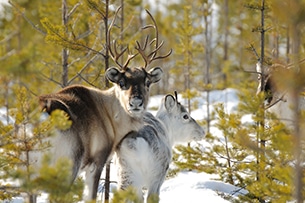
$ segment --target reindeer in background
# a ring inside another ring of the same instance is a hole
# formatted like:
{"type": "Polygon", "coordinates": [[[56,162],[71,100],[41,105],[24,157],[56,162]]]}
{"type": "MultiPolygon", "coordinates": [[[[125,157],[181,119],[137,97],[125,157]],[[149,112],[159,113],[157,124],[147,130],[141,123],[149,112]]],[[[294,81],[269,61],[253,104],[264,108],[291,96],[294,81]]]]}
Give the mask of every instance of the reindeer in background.
{"type": "Polygon", "coordinates": [[[145,54],[145,50],[148,44],[148,38],[147,36],[143,46],[137,41],[136,49],[139,53],[129,56],[124,64],[119,63],[119,60],[126,51],[127,47],[118,53],[115,40],[112,44],[114,48],[112,48],[110,41],[110,33],[120,8],[116,11],[114,19],[109,27],[108,34],[108,46],[110,54],[112,58],[119,68],[109,68],[105,74],[107,79],[115,85],[107,90],[101,90],[94,88],[79,85],[69,86],[56,93],[45,95],[39,97],[40,103],[44,111],[50,114],[57,109],[65,111],[72,122],[71,127],[67,130],[58,130],[56,136],[49,138],[52,145],[51,152],[55,161],[62,156],[71,159],[73,164],[72,175],[72,181],[76,178],[80,170],[86,170],[86,178],[85,183],[89,192],[87,199],[96,200],[98,185],[102,170],[107,160],[111,155],[117,145],[125,135],[131,132],[139,130],[143,124],[143,115],[146,110],[149,97],[149,89],[152,83],[156,83],[162,78],[162,70],[159,66],[148,71],[146,69],[152,61],[165,58],[171,54],[171,49],[168,54],[161,56],[157,56],[157,53],[161,48],[164,42],[158,43],[158,32],[156,23],[151,14],[147,11],[154,24],[152,27],[156,30],[156,36],[148,45],[155,44],[155,48],[149,54],[145,54]],[[128,67],[129,62],[138,54],[141,55],[145,63],[143,67],[128,67]]]}
{"type": "Polygon", "coordinates": [[[202,139],[205,135],[203,128],[191,117],[183,105],[180,104],[177,99],[177,93],[175,93],[175,97],[169,94],[164,97],[155,118],[151,113],[147,112],[143,116],[144,126],[139,130],[128,133],[117,147],[116,150],[116,155],[118,166],[118,187],[121,189],[125,189],[129,186],[134,187],[140,199],[143,199],[142,189],[145,188],[148,190],[148,198],[152,195],[159,195],[161,186],[163,183],[172,159],[172,149],[175,144],[183,142],[197,141],[202,139]]]}
{"type": "MultiPolygon", "coordinates": [[[[258,74],[258,82],[257,95],[261,92],[265,92],[265,103],[266,101],[265,109],[275,114],[277,117],[279,119],[289,127],[292,127],[294,123],[293,122],[294,113],[293,109],[294,101],[293,96],[287,88],[285,90],[279,83],[279,78],[284,76],[280,74],[289,74],[293,70],[288,67],[290,66],[286,66],[279,64],[275,64],[267,68],[263,73],[262,68],[260,63],[256,63],[256,70],[258,74]],[[264,81],[261,80],[262,74],[264,75],[264,81]]],[[[298,99],[299,104],[298,108],[304,110],[305,108],[305,97],[300,95],[298,99]]],[[[292,80],[292,78],[289,79],[292,80]]]]}

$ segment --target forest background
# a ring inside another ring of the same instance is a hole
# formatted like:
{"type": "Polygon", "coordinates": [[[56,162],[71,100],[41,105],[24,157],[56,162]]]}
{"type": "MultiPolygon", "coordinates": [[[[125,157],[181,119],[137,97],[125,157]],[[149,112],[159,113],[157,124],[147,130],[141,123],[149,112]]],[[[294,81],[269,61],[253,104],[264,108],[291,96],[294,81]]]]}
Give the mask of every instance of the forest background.
{"type": "MultiPolygon", "coordinates": [[[[299,157],[304,157],[304,136],[296,131],[290,131],[279,121],[264,111],[264,96],[260,95],[256,97],[257,83],[256,63],[261,63],[265,69],[275,64],[301,69],[304,56],[304,45],[302,33],[305,20],[305,1],[299,0],[278,1],[274,0],[234,0],[162,1],[122,0],[118,1],[78,0],[53,1],[49,0],[12,0],[7,4],[3,4],[0,17],[0,108],[7,122],[0,122],[0,163],[1,179],[18,178],[24,180],[22,188],[3,184],[0,188],[0,199],[6,199],[23,192],[31,195],[42,189],[51,193],[54,201],[61,202],[57,198],[68,198],[70,203],[81,198],[81,184],[76,184],[73,192],[58,190],[59,186],[46,183],[56,176],[57,180],[62,178],[65,183],[67,175],[52,169],[48,170],[47,158],[44,168],[45,173],[36,182],[32,180],[32,174],[36,172],[29,163],[29,152],[46,149],[48,144],[40,142],[42,138],[51,135],[54,127],[66,128],[70,125],[60,111],[50,119],[42,121],[37,96],[57,91],[66,86],[74,84],[81,84],[105,89],[111,85],[104,78],[104,71],[115,63],[109,58],[106,43],[108,26],[113,19],[115,10],[122,5],[119,17],[112,32],[111,38],[117,40],[119,45],[123,47],[128,46],[131,53],[135,52],[135,40],[143,41],[149,31],[141,29],[147,24],[151,24],[151,20],[146,14],[145,9],[150,10],[158,25],[160,38],[165,42],[160,54],[166,54],[171,48],[173,52],[168,58],[154,63],[162,68],[164,72],[163,80],[152,88],[151,95],[165,94],[176,90],[185,96],[190,112],[199,105],[191,100],[201,92],[206,92],[208,101],[208,92],[216,89],[235,88],[240,92],[241,106],[235,113],[226,112],[223,106],[219,106],[211,113],[207,104],[207,117],[202,123],[209,130],[211,123],[218,126],[224,133],[222,139],[209,133],[207,137],[214,145],[204,150],[202,146],[177,148],[174,159],[178,170],[195,170],[219,174],[222,180],[248,190],[250,194],[231,201],[252,202],[284,202],[295,199],[302,203],[305,195],[303,159],[299,157]],[[241,123],[242,115],[251,113],[255,124],[245,125],[241,123]],[[264,125],[266,118],[269,122],[267,129],[264,125]],[[24,170],[18,170],[22,165],[24,170]]],[[[284,84],[292,89],[302,90],[305,74],[280,74],[284,84]]],[[[137,56],[130,65],[138,65],[144,63],[137,56]]],[[[294,129],[301,127],[297,121],[294,129]]],[[[303,120],[301,112],[298,120],[303,120]]]]}

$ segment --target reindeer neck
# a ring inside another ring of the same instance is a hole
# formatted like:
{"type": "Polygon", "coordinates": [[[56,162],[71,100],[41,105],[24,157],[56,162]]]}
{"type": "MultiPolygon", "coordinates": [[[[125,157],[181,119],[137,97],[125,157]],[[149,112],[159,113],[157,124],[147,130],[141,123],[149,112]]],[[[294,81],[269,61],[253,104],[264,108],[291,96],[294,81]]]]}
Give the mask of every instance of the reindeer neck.
{"type": "Polygon", "coordinates": [[[175,134],[174,136],[175,130],[174,131],[173,126],[171,122],[171,120],[168,115],[167,113],[158,113],[156,117],[161,121],[166,131],[166,138],[168,143],[171,148],[173,147],[175,143],[175,138],[174,140],[175,134]]]}
{"type": "Polygon", "coordinates": [[[123,136],[132,131],[136,131],[140,129],[143,124],[142,118],[136,118],[132,117],[128,114],[123,106],[120,101],[119,96],[120,96],[119,91],[116,87],[113,87],[109,89],[104,91],[106,96],[104,97],[103,101],[107,107],[106,110],[108,114],[112,119],[112,123],[114,128],[115,134],[119,134],[119,136],[123,136]]]}

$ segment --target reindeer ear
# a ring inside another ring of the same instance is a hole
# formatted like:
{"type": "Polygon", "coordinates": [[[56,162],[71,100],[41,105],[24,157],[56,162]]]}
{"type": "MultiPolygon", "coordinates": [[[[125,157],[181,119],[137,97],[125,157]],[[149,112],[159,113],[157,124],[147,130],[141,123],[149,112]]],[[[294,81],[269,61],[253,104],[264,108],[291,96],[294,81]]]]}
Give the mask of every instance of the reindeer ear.
{"type": "Polygon", "coordinates": [[[122,75],[122,72],[118,69],[114,67],[112,67],[108,69],[107,70],[105,74],[107,79],[114,83],[119,83],[117,82],[121,79],[122,75]]]}
{"type": "Polygon", "coordinates": [[[155,83],[159,81],[162,77],[163,73],[162,69],[160,67],[156,67],[154,68],[149,70],[148,72],[151,78],[149,79],[151,79],[151,83],[155,83]]]}
{"type": "Polygon", "coordinates": [[[165,107],[167,110],[168,111],[172,111],[176,104],[176,102],[175,98],[171,95],[166,95],[165,100],[165,107]]]}

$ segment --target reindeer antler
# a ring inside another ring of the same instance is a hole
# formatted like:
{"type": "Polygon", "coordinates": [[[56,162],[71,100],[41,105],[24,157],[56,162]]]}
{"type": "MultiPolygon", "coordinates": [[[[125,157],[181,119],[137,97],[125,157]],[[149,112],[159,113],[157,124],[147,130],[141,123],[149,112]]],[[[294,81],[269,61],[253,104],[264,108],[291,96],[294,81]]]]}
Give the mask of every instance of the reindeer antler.
{"type": "Polygon", "coordinates": [[[149,11],[146,8],[146,11],[150,17],[153,22],[153,25],[147,25],[142,28],[143,29],[151,28],[155,29],[155,38],[148,42],[149,40],[149,35],[147,35],[142,47],[138,40],[136,42],[137,46],[135,48],[142,57],[144,61],[144,68],[148,68],[146,67],[152,62],[156,60],[165,58],[169,56],[172,52],[172,49],[166,54],[165,55],[157,56],[157,52],[160,50],[164,43],[164,41],[161,41],[160,45],[159,42],[159,34],[157,25],[155,20],[149,11]],[[145,49],[146,49],[148,44],[151,45],[153,44],[154,42],[155,44],[154,50],[147,55],[145,53],[145,49]]]}
{"type": "Polygon", "coordinates": [[[111,30],[115,22],[119,11],[120,11],[121,7],[122,6],[118,7],[115,13],[114,18],[110,25],[109,26],[107,33],[107,44],[109,52],[111,57],[114,61],[122,70],[126,70],[127,67],[129,63],[138,53],[136,54],[129,54],[129,50],[128,47],[126,47],[119,52],[117,49],[117,41],[115,40],[113,40],[113,43],[114,51],[112,50],[111,45],[110,38],[111,30]],[[119,58],[123,56],[122,55],[127,51],[128,51],[128,56],[126,62],[123,64],[122,65],[119,61],[119,58]]]}

